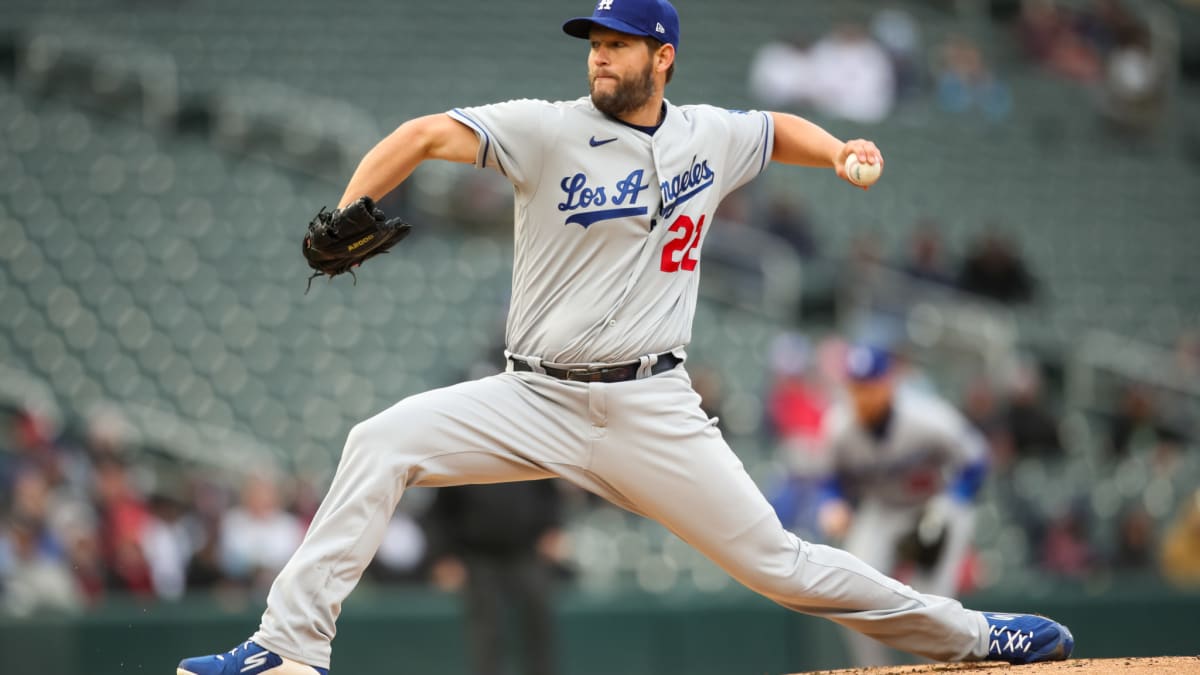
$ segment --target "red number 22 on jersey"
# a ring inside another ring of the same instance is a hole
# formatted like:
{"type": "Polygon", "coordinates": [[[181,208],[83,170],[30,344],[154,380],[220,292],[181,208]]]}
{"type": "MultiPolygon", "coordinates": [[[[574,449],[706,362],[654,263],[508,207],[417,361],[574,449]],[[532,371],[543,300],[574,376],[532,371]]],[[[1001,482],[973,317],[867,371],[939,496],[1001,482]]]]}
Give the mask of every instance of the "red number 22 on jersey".
{"type": "Polygon", "coordinates": [[[672,273],[680,271],[694,271],[698,263],[697,250],[701,237],[705,216],[701,215],[698,222],[693,222],[689,216],[680,215],[668,229],[671,233],[676,233],[676,237],[663,246],[660,268],[662,272],[672,273]]]}

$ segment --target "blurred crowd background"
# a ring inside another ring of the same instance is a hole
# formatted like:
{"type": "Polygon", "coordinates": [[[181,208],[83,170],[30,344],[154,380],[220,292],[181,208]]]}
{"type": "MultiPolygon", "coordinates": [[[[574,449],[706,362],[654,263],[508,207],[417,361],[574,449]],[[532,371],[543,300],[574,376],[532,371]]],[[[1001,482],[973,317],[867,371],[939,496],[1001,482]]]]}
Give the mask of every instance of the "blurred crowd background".
{"type": "MultiPolygon", "coordinates": [[[[316,510],[350,426],[408,394],[499,371],[511,251],[511,196],[502,178],[465,167],[427,166],[385,204],[419,224],[410,241],[348,282],[316,283],[306,296],[298,241],[310,215],[335,201],[356,161],[386,131],[411,116],[513,97],[572,98],[585,93],[581,46],[559,35],[558,20],[587,10],[526,0],[502,4],[286,1],[7,0],[0,9],[0,368],[0,611],[21,616],[43,611],[88,612],[120,596],[156,604],[207,593],[234,607],[260,601],[316,510]]],[[[888,160],[883,180],[868,193],[847,189],[830,174],[777,167],[727,201],[704,250],[702,294],[688,366],[706,405],[789,527],[820,542],[809,486],[828,471],[821,417],[841,393],[840,354],[853,342],[885,345],[903,365],[905,386],[933,389],[956,404],[988,440],[992,468],[980,498],[976,540],[961,578],[964,591],[1078,584],[1098,595],[1130,582],[1200,588],[1200,126],[1200,5],[1190,1],[1077,0],[731,3],[678,0],[684,32],[671,101],[795,111],[843,136],[876,139],[888,160]]],[[[663,529],[555,482],[549,491],[448,496],[417,489],[406,495],[365,583],[461,587],[472,547],[528,550],[552,562],[556,578],[591,592],[628,584],[648,592],[720,592],[733,582],[663,529]],[[462,516],[471,503],[496,505],[483,523],[462,516]]]]}

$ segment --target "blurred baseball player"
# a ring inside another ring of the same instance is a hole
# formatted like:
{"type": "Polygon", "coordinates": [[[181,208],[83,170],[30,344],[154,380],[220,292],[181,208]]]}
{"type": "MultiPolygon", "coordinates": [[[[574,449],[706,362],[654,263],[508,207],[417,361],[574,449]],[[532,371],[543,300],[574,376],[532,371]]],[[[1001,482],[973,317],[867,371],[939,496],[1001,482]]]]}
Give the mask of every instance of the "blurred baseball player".
{"type": "MultiPolygon", "coordinates": [[[[955,408],[932,394],[897,385],[897,373],[888,351],[860,345],[847,351],[845,367],[849,397],[831,408],[825,428],[834,472],[824,488],[818,518],[823,534],[842,541],[845,549],[876,569],[890,574],[899,561],[912,565],[912,588],[937,595],[953,596],[973,532],[973,500],[983,480],[987,461],[985,441],[955,408]]],[[[859,633],[849,633],[849,644],[858,666],[888,665],[889,655],[882,644],[859,633]]]]}
{"type": "Polygon", "coordinates": [[[1067,629],[1050,620],[1029,615],[990,615],[966,609],[952,599],[918,593],[839,549],[809,544],[787,532],[701,406],[683,365],[695,310],[702,244],[721,198],[758,175],[770,161],[835,170],[844,179],[844,160],[853,152],[863,163],[884,161],[873,142],[843,142],[795,115],[670,104],[662,97],[680,44],[679,17],[667,0],[601,0],[591,16],[566,21],[564,32],[590,41],[587,62],[591,96],[564,102],[518,100],[421,117],[403,124],[365,156],[341,199],[339,209],[387,195],[423,161],[437,158],[494,169],[512,181],[515,194],[515,254],[504,373],[409,397],[351,429],[333,482],[300,548],[276,578],[258,632],[226,653],[181,661],[179,674],[297,675],[327,672],[338,613],[379,544],[389,517],[406,488],[563,477],[623,507],[655,519],[747,586],[789,608],[833,620],[897,647],[939,660],[998,659],[1019,662],[1066,658],[1073,644],[1067,629]]]}

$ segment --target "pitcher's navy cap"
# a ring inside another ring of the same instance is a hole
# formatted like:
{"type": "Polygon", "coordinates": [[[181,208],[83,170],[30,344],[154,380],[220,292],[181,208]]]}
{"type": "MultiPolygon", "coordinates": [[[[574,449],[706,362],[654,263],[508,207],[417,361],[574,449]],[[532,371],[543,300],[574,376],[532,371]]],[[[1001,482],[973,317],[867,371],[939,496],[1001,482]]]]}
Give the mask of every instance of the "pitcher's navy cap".
{"type": "Polygon", "coordinates": [[[563,24],[563,31],[570,36],[587,39],[591,26],[595,24],[617,31],[630,34],[652,37],[661,42],[677,47],[679,42],[679,17],[674,7],[666,0],[599,0],[591,17],[581,17],[570,19],[563,24]]]}
{"type": "Polygon", "coordinates": [[[887,374],[890,368],[890,356],[887,351],[871,346],[860,345],[851,347],[846,354],[845,362],[847,376],[854,381],[867,381],[877,379],[887,374]]]}

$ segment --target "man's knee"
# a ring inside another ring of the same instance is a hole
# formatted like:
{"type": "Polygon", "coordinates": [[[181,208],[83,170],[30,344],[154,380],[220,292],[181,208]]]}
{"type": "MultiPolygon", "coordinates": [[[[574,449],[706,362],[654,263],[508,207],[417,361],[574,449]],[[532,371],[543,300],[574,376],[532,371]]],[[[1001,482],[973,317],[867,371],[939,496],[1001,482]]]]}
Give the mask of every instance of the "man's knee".
{"type": "Polygon", "coordinates": [[[381,444],[386,437],[385,425],[380,420],[381,414],[356,423],[350,430],[347,436],[345,445],[347,452],[354,451],[381,444]]]}
{"type": "Polygon", "coordinates": [[[757,555],[749,555],[740,560],[732,572],[742,583],[752,590],[769,597],[786,596],[793,598],[806,596],[812,591],[801,569],[806,565],[808,544],[789,533],[787,537],[787,545],[780,548],[773,547],[769,550],[759,551],[757,555]]]}
{"type": "Polygon", "coordinates": [[[343,451],[343,458],[372,461],[403,462],[410,457],[413,462],[420,451],[419,444],[422,437],[428,438],[425,428],[429,425],[429,416],[418,411],[406,400],[353,426],[348,434],[343,451]]]}

